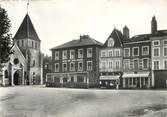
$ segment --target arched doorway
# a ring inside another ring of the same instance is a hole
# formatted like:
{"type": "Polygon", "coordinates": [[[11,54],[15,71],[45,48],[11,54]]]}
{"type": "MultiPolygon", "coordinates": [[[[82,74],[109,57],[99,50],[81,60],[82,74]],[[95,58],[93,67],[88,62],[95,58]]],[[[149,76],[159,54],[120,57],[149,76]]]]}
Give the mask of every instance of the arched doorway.
{"type": "Polygon", "coordinates": [[[16,71],[14,74],[14,85],[21,85],[21,72],[20,71],[16,71]]]}
{"type": "Polygon", "coordinates": [[[6,83],[4,83],[8,86],[11,86],[11,78],[9,74],[8,70],[5,70],[5,75],[6,83]]]}

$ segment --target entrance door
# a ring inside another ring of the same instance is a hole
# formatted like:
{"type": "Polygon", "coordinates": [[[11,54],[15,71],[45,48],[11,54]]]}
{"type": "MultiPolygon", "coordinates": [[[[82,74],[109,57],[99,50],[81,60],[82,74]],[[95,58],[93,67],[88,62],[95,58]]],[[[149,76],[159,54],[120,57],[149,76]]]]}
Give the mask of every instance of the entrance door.
{"type": "Polygon", "coordinates": [[[21,73],[18,71],[17,70],[14,74],[14,85],[21,85],[21,73]]]}

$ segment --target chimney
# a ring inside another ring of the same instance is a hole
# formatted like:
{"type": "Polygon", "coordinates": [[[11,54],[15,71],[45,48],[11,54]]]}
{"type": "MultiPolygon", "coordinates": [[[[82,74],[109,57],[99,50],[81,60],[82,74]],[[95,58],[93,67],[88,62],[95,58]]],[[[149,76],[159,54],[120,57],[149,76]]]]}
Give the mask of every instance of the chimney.
{"type": "Polygon", "coordinates": [[[157,31],[157,22],[155,16],[152,17],[151,26],[151,34],[155,34],[157,31]]]}
{"type": "Polygon", "coordinates": [[[129,30],[127,26],[125,24],[125,27],[123,29],[123,36],[127,38],[128,40],[129,38],[129,30]]]}
{"type": "Polygon", "coordinates": [[[89,35],[80,35],[80,41],[84,40],[82,39],[90,38],[89,35]]]}

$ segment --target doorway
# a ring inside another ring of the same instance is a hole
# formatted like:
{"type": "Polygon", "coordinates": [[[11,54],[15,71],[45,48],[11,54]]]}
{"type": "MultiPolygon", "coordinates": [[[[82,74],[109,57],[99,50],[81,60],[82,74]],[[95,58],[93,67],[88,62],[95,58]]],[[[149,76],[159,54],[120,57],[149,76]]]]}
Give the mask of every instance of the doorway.
{"type": "Polygon", "coordinates": [[[20,71],[16,71],[14,74],[14,85],[21,85],[21,72],[20,71]]]}

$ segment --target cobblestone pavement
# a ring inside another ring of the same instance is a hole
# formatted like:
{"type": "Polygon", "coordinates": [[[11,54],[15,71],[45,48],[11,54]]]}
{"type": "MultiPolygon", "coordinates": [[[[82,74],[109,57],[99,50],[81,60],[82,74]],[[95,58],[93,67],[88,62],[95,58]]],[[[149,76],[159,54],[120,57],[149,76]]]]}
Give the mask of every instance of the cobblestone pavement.
{"type": "Polygon", "coordinates": [[[0,88],[0,117],[167,117],[167,90],[115,90],[93,89],[73,89],[67,88],[69,89],[63,88],[46,88],[43,86],[20,86],[16,87],[10,87],[0,88]]]}

